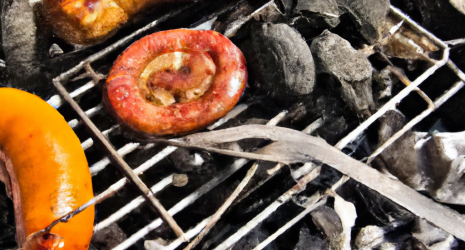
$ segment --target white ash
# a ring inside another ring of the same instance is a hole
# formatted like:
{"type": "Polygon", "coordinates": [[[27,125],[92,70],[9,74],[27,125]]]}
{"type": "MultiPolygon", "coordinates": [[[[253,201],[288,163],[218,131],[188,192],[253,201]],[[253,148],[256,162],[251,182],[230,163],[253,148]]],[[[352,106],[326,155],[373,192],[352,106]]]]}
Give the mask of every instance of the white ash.
{"type": "Polygon", "coordinates": [[[58,45],[54,43],[54,45],[53,43],[49,50],[49,55],[51,58],[64,53],[63,51],[58,45]]]}
{"type": "Polygon", "coordinates": [[[357,217],[355,206],[351,203],[346,201],[341,197],[336,194],[334,196],[335,200],[334,205],[334,209],[339,216],[341,221],[343,230],[341,239],[339,243],[339,249],[344,250],[350,250],[351,248],[350,244],[351,240],[351,234],[352,228],[355,224],[355,221],[357,217]]]}

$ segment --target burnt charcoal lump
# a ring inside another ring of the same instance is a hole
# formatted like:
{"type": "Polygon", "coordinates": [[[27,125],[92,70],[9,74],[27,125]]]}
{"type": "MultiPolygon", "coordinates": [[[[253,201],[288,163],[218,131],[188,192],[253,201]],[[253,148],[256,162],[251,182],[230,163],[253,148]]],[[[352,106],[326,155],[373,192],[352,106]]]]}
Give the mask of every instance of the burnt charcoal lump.
{"type": "Polygon", "coordinates": [[[127,239],[126,235],[118,225],[114,223],[103,229],[94,234],[92,240],[92,244],[97,247],[97,248],[102,250],[111,249],[118,245],[122,242],[127,239]]]}
{"type": "Polygon", "coordinates": [[[311,45],[311,49],[315,62],[317,74],[324,73],[331,75],[337,79],[341,85],[341,95],[347,105],[361,117],[365,118],[371,115],[371,110],[375,108],[372,95],[372,66],[366,57],[361,53],[352,48],[349,42],[337,35],[326,30],[318,37],[314,39],[311,45]]]}
{"type": "Polygon", "coordinates": [[[294,249],[295,250],[314,250],[329,249],[329,244],[326,239],[322,239],[317,236],[312,235],[311,236],[310,231],[306,225],[305,224],[301,227],[299,235],[299,240],[297,244],[294,249]]]}
{"type": "MultiPolygon", "coordinates": [[[[378,158],[373,163],[373,167],[386,169],[404,183],[417,190],[422,190],[427,192],[435,199],[441,202],[447,203],[465,205],[465,182],[464,178],[465,160],[465,132],[447,133],[437,133],[430,135],[425,132],[416,132],[408,131],[390,146],[384,150],[378,158]]],[[[405,124],[405,120],[401,114],[394,111],[389,111],[381,120],[381,125],[379,131],[379,146],[386,141],[405,124]]]]}
{"type": "Polygon", "coordinates": [[[361,35],[371,44],[375,43],[380,39],[379,29],[383,24],[389,11],[390,5],[389,0],[339,0],[339,2],[347,12],[348,12],[358,28],[359,28],[361,35]]]}
{"type": "Polygon", "coordinates": [[[283,97],[307,95],[313,91],[315,76],[315,69],[312,55],[308,46],[300,34],[286,24],[272,24],[254,23],[251,27],[251,39],[243,44],[242,48],[248,61],[250,73],[258,80],[264,91],[268,92],[275,97],[283,97]]]}
{"type": "Polygon", "coordinates": [[[342,240],[343,227],[341,221],[338,214],[331,208],[327,206],[321,206],[311,213],[312,219],[315,224],[326,236],[329,240],[330,244],[333,249],[338,249],[342,240]]]}
{"type": "Polygon", "coordinates": [[[333,28],[337,26],[340,22],[339,17],[339,13],[338,6],[335,0],[316,1],[312,0],[298,0],[296,6],[294,10],[294,14],[303,16],[308,21],[309,25],[314,26],[320,27],[333,28]]]}

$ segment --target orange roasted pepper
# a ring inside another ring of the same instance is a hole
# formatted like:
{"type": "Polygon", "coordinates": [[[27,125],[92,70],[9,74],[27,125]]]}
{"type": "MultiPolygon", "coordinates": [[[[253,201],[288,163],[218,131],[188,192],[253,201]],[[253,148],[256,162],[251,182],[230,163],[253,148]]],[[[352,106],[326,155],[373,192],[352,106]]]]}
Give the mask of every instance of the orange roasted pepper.
{"type": "Polygon", "coordinates": [[[24,249],[88,249],[92,235],[94,215],[94,206],[90,207],[74,217],[69,222],[57,224],[50,232],[32,237],[30,235],[48,226],[54,221],[74,210],[85,203],[93,197],[91,177],[86,158],[79,140],[62,116],[51,106],[37,96],[20,90],[9,88],[0,88],[0,178],[6,185],[8,193],[14,201],[17,239],[19,246],[24,249]]]}

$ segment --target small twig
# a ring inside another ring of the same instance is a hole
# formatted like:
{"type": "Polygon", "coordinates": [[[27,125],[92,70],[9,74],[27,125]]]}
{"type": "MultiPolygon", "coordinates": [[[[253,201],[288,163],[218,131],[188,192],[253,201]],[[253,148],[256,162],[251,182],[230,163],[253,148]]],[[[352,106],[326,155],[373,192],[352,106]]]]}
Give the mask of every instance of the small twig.
{"type": "Polygon", "coordinates": [[[99,83],[102,79],[104,79],[103,75],[99,74],[96,73],[91,66],[89,62],[88,62],[84,64],[84,67],[87,72],[92,78],[95,84],[99,83]]]}
{"type": "Polygon", "coordinates": [[[221,217],[223,214],[229,207],[236,198],[249,182],[252,177],[255,173],[258,167],[258,163],[256,161],[252,166],[247,173],[245,177],[230,196],[225,202],[212,217],[208,222],[205,227],[200,233],[184,250],[189,250],[196,246],[210,230],[216,223],[221,217]]]}

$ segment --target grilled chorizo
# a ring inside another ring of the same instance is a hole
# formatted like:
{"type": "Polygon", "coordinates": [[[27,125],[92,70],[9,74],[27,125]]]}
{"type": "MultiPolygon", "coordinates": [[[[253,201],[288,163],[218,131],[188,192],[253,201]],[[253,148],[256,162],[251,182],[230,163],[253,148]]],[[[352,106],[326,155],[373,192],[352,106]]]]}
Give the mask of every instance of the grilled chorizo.
{"type": "Polygon", "coordinates": [[[15,211],[16,235],[19,246],[24,249],[88,249],[93,230],[94,206],[88,208],[65,223],[58,223],[50,232],[31,237],[34,233],[47,227],[54,221],[74,210],[89,200],[93,197],[91,177],[86,158],[79,140],[62,116],[51,106],[37,96],[20,90],[9,88],[0,88],[0,178],[6,185],[8,194],[13,200],[15,211]]]}
{"type": "Polygon", "coordinates": [[[144,137],[169,136],[181,135],[201,129],[223,116],[232,109],[242,95],[247,79],[246,61],[242,53],[229,39],[214,31],[207,31],[179,29],[154,33],[139,40],[124,51],[116,60],[110,72],[104,87],[103,98],[105,105],[116,118],[120,122],[144,137]]]}
{"type": "Polygon", "coordinates": [[[84,45],[94,43],[103,39],[112,34],[114,30],[122,25],[132,16],[137,13],[154,5],[169,2],[183,1],[181,0],[44,0],[44,15],[47,23],[51,25],[56,35],[71,43],[84,45]]]}

